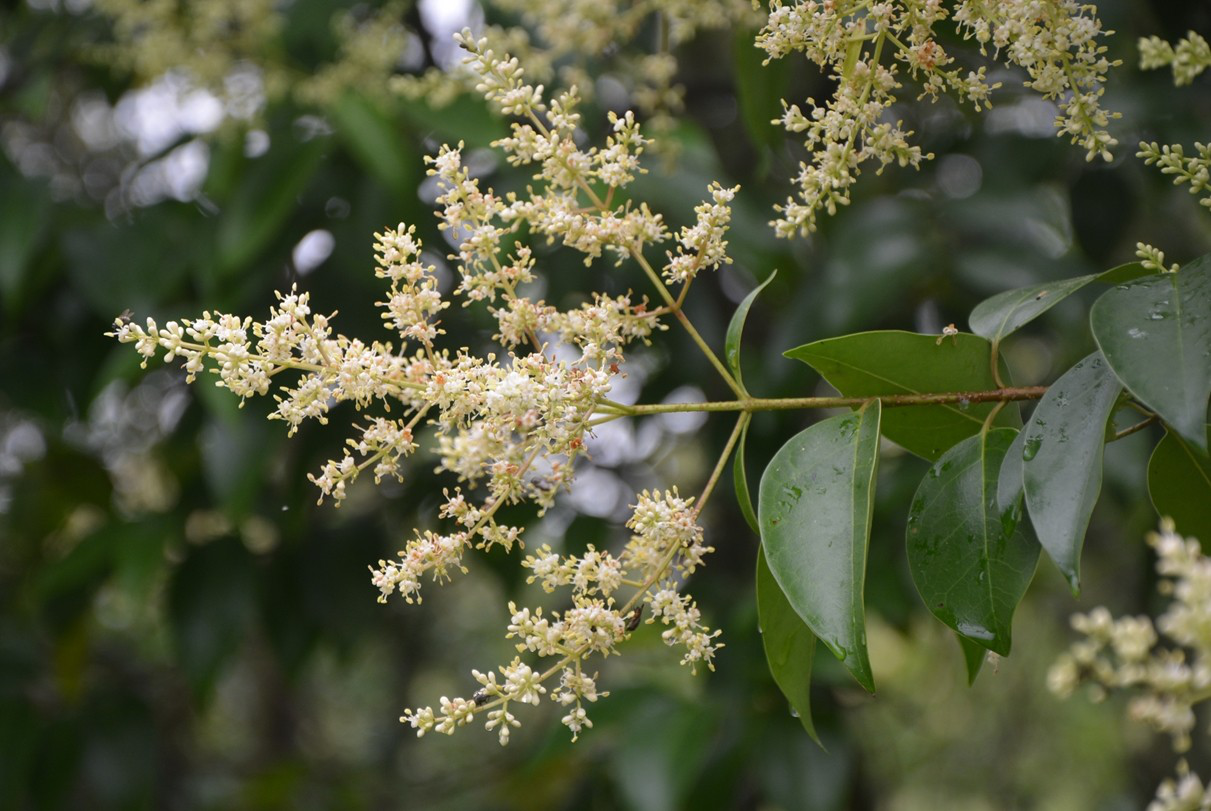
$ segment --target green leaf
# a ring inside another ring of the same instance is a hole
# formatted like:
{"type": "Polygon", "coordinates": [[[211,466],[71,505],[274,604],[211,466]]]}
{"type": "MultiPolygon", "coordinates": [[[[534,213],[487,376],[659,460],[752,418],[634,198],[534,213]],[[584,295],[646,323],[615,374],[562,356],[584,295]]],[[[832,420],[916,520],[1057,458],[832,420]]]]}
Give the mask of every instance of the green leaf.
{"type": "Polygon", "coordinates": [[[1211,458],[1193,448],[1175,433],[1167,432],[1152,454],[1148,467],[1148,491],[1153,504],[1159,515],[1173,518],[1177,531],[1185,536],[1198,538],[1203,544],[1204,549],[1211,549],[1211,478],[1211,458]]]}
{"type": "Polygon", "coordinates": [[[1024,443],[1026,436],[1025,431],[1019,431],[1006,453],[998,475],[997,490],[997,501],[998,507],[1002,512],[1020,506],[1024,497],[1023,466],[1024,443]]]}
{"type": "Polygon", "coordinates": [[[463,141],[467,151],[490,148],[494,141],[508,136],[510,131],[505,118],[492,111],[479,95],[475,93],[460,96],[448,104],[438,106],[432,105],[423,100],[398,100],[400,112],[415,128],[437,143],[455,144],[463,141]]]}
{"type": "Polygon", "coordinates": [[[740,361],[740,350],[743,328],[750,308],[757,295],[771,282],[776,275],[776,269],[759,285],[740,302],[730,321],[726,332],[725,347],[725,359],[736,380],[743,385],[742,380],[740,361]]]}
{"type": "Polygon", "coordinates": [[[1183,267],[1179,272],[1162,274],[1110,289],[1095,302],[1090,315],[1093,335],[1111,368],[1129,391],[1177,431],[1185,439],[1206,454],[1207,449],[1206,422],[1208,401],[1211,391],[1211,257],[1203,257],[1183,267]]]}
{"type": "Polygon", "coordinates": [[[1139,262],[1131,262],[1115,267],[1096,275],[1095,280],[1105,284],[1124,284],[1142,278],[1160,273],[1159,270],[1146,268],[1139,262]]]}
{"type": "Polygon", "coordinates": [[[1106,426],[1122,388],[1099,352],[1095,352],[1078,363],[1051,385],[1040,401],[1023,433],[1022,462],[1024,493],[1032,525],[1043,548],[1067,579],[1074,594],[1079,593],[1079,570],[1080,554],[1089,520],[1101,488],[1106,426]]]}
{"type": "Polygon", "coordinates": [[[810,704],[811,673],[816,643],[816,637],[795,611],[775,579],[766,562],[763,550],[759,547],[757,556],[756,595],[759,625],[764,650],[771,674],[807,732],[819,745],[820,741],[811,717],[810,704]]]}
{"type": "Polygon", "coordinates": [[[956,634],[956,638],[960,646],[964,659],[969,686],[973,685],[978,676],[987,657],[987,651],[980,645],[960,634],[956,634]]]}
{"type": "Polygon", "coordinates": [[[916,492],[908,519],[907,544],[910,569],[918,590],[929,609],[946,625],[983,647],[1005,656],[1010,652],[1012,616],[1035,572],[1040,547],[1020,529],[1021,509],[1002,510],[998,505],[997,478],[1005,455],[1016,435],[1012,430],[997,429],[969,438],[949,450],[933,465],[916,492]]]}
{"type": "Polygon", "coordinates": [[[234,196],[223,208],[219,223],[215,274],[220,277],[234,275],[258,257],[279,233],[298,203],[298,197],[308,185],[323,155],[326,145],[325,139],[317,138],[303,144],[275,146],[266,155],[247,165],[243,182],[238,185],[234,196]]]}
{"type": "Polygon", "coordinates": [[[1044,313],[1095,279],[1095,274],[1046,283],[1004,292],[983,301],[974,308],[969,319],[972,332],[991,341],[999,341],[1044,313]]]}
{"type": "Polygon", "coordinates": [[[973,333],[996,342],[1018,330],[1090,283],[1095,281],[1107,284],[1121,284],[1157,273],[1144,267],[1138,261],[1116,267],[1101,273],[1054,281],[1003,292],[983,301],[973,309],[969,321],[973,333]]]}
{"type": "MultiPolygon", "coordinates": [[[[821,373],[842,395],[854,397],[989,390],[998,388],[991,372],[991,344],[985,339],[964,333],[939,341],[936,336],[897,331],[880,331],[854,334],[807,344],[785,352],[786,356],[803,361],[821,373]]],[[[899,406],[886,412],[882,420],[883,435],[909,451],[933,462],[948,448],[979,431],[993,404],[899,406]]],[[[1010,403],[998,416],[995,424],[1014,427],[1020,424],[1019,408],[1010,403]]]]}
{"type": "Polygon", "coordinates": [[[416,158],[408,154],[408,143],[393,120],[387,117],[366,98],[355,93],[345,93],[329,109],[342,139],[369,175],[389,188],[401,199],[406,199],[416,184],[416,158]]]}
{"type": "Polygon", "coordinates": [[[747,478],[745,459],[746,440],[750,422],[746,421],[741,431],[733,462],[733,476],[735,493],[740,510],[746,522],[755,534],[759,535],[760,531],[755,511],[752,504],[747,478]]]}
{"type": "Polygon", "coordinates": [[[796,612],[869,692],[874,689],[867,651],[864,615],[865,572],[875,488],[881,406],[876,399],[853,414],[840,415],[814,424],[791,439],[777,452],[763,474],[759,491],[758,515],[765,557],[773,576],[796,612]]]}
{"type": "Polygon", "coordinates": [[[741,119],[753,144],[774,148],[783,142],[786,133],[783,127],[772,122],[782,114],[781,99],[787,95],[786,89],[791,71],[787,60],[771,60],[768,65],[763,63],[767,54],[755,46],[752,29],[738,27],[735,32],[732,49],[736,95],[740,109],[741,119]]]}

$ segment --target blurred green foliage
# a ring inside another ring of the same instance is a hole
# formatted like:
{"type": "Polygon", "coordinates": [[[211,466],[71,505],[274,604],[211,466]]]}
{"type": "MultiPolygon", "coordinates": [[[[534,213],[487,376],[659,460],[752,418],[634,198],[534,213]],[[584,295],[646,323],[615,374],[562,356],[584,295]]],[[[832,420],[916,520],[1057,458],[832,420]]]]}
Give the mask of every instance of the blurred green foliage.
{"type": "MultiPolygon", "coordinates": [[[[356,489],[340,512],[318,506],[306,476],[336,451],[340,437],[310,425],[289,443],[258,401],[243,409],[208,385],[187,389],[176,370],[139,371],[134,353],[101,336],[123,309],[163,319],[209,310],[264,314],[274,291],[298,282],[348,335],[378,334],[370,234],[398,221],[415,223],[428,244],[439,245],[422,158],[448,139],[484,148],[504,127],[469,98],[443,109],[351,91],[321,109],[276,102],[256,123],[204,135],[184,127],[148,153],[113,118],[137,105],[132,78],[89,56],[107,28],[85,3],[33,2],[0,9],[0,599],[0,808],[791,809],[1138,808],[1168,768],[1164,743],[1126,730],[1116,710],[1051,699],[1042,672],[1064,641],[1072,602],[1058,573],[1044,567],[1020,617],[1014,655],[967,690],[960,651],[919,606],[904,557],[904,516],[926,463],[902,454],[881,461],[867,591],[878,698],[864,697],[827,651],[818,651],[811,700],[825,752],[806,737],[766,670],[752,588],[756,540],[734,504],[718,498],[705,518],[717,554],[694,593],[727,644],[712,675],[691,679],[647,630],[609,673],[611,696],[598,707],[593,730],[574,746],[554,718],[530,722],[507,750],[479,731],[419,743],[396,719],[404,706],[467,687],[470,671],[502,657],[503,602],[524,587],[512,563],[494,556],[417,607],[378,606],[365,569],[432,513],[443,481],[420,459],[407,488],[356,489]],[[329,233],[334,250],[315,267],[300,266],[297,245],[312,231],[329,233]],[[202,172],[198,187],[172,193],[184,168],[202,172]]],[[[1116,58],[1107,106],[1123,111],[1116,161],[1093,165],[1052,135],[1050,109],[1007,84],[991,113],[978,118],[947,104],[903,104],[903,115],[936,158],[918,173],[896,170],[862,180],[853,205],[827,221],[811,242],[775,242],[766,222],[802,155],[769,121],[782,97],[801,98],[827,88],[801,61],[761,68],[748,31],[704,33],[680,53],[687,103],[674,163],[654,159],[635,193],[680,226],[710,180],[742,183],[730,239],[736,264],[694,288],[688,311],[717,348],[735,304],[774,268],[780,272],[754,306],[745,341],[747,388],[763,396],[805,395],[822,385],[806,366],[780,357],[786,348],[860,329],[939,330],[1000,290],[1103,270],[1131,258],[1137,239],[1156,244],[1178,262],[1211,251],[1206,212],[1131,156],[1136,140],[1206,141],[1211,99],[1207,78],[1175,91],[1167,76],[1136,71],[1135,38],[1211,29],[1211,7],[1199,2],[1102,3],[1116,58]]],[[[1146,456],[1158,435],[1139,434],[1107,448],[1106,483],[1087,541],[1083,604],[1142,611],[1150,577],[1142,535],[1155,521],[1145,495],[1146,456]]],[[[658,483],[697,487],[730,425],[714,419],[684,437],[652,417],[612,438],[637,451],[599,459],[600,473],[630,492],[658,483]]],[[[1047,381],[1093,349],[1083,318],[1090,298],[1077,294],[1031,325],[1008,353],[1018,383],[1047,381]]],[[[669,333],[640,360],[644,402],[714,378],[679,334],[669,333]]],[[[564,305],[584,290],[645,289],[634,269],[584,268],[578,256],[545,248],[549,301],[564,305]]],[[[603,496],[531,529],[572,549],[621,537],[617,506],[603,496]]],[[[331,5],[307,2],[286,7],[293,54],[317,65],[331,55],[331,5]]],[[[747,453],[756,470],[806,421],[802,414],[764,413],[753,418],[747,453]]],[[[455,342],[482,344],[489,324],[470,310],[445,320],[455,342]]],[[[499,191],[524,186],[526,176],[480,152],[478,166],[499,191]]]]}

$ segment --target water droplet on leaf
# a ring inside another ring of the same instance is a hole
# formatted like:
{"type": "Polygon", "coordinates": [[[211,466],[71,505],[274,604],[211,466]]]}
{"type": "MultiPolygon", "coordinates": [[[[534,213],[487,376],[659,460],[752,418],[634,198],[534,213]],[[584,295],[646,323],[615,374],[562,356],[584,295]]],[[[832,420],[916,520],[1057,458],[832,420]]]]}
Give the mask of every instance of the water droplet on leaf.
{"type": "Polygon", "coordinates": [[[1035,437],[1026,440],[1023,447],[1022,458],[1025,461],[1030,461],[1036,456],[1042,444],[1042,437],[1035,437]]]}

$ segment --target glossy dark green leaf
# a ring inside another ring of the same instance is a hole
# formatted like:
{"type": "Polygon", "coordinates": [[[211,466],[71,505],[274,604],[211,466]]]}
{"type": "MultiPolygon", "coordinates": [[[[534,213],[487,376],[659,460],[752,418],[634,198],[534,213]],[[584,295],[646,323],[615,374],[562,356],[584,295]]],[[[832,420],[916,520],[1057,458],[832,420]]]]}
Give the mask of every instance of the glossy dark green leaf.
{"type": "Polygon", "coordinates": [[[1002,512],[1020,506],[1024,497],[1023,466],[1023,458],[1024,444],[1026,436],[1025,431],[1019,431],[1005,455],[998,475],[997,488],[997,499],[998,507],[1002,512]]]}
{"type": "Polygon", "coordinates": [[[774,270],[769,277],[748,294],[739,304],[730,321],[726,332],[725,347],[725,359],[736,380],[742,384],[742,379],[740,359],[740,350],[743,328],[749,311],[755,298],[773,279],[778,271],[774,270]]]}
{"type": "Polygon", "coordinates": [[[1106,426],[1122,387],[1098,351],[1078,363],[1048,388],[1023,431],[1022,460],[1024,492],[1031,523],[1043,548],[1064,575],[1074,593],[1079,592],[1079,568],[1080,554],[1089,520],[1101,489],[1102,463],[1106,426]]]}
{"type": "Polygon", "coordinates": [[[1010,652],[1012,616],[1035,571],[1040,547],[1020,529],[1021,509],[1001,510],[998,504],[997,480],[1005,454],[1015,439],[1015,431],[995,428],[986,434],[970,437],[948,451],[932,467],[917,490],[910,512],[907,533],[908,558],[912,577],[926,605],[943,623],[981,646],[1004,656],[1010,652]]]}
{"type": "Polygon", "coordinates": [[[824,420],[797,434],[777,452],[763,474],[759,491],[758,514],[765,557],[773,576],[796,612],[867,690],[874,691],[866,644],[864,612],[864,584],[879,442],[880,404],[875,400],[857,412],[824,420]]]}
{"type": "Polygon", "coordinates": [[[993,341],[998,341],[1011,334],[1094,281],[1106,284],[1121,284],[1157,273],[1144,267],[1138,261],[1118,266],[1104,272],[1050,282],[1003,292],[983,301],[973,309],[969,321],[973,333],[993,341]]]}
{"type": "MultiPolygon", "coordinates": [[[[849,335],[803,345],[784,353],[813,367],[846,397],[990,390],[997,387],[991,371],[991,345],[986,339],[965,333],[939,341],[937,336],[897,331],[879,331],[849,335]]],[[[979,431],[993,406],[989,404],[901,406],[887,409],[881,422],[884,436],[929,461],[935,460],[948,448],[979,431]]],[[[1009,403],[998,416],[995,424],[1013,427],[1020,425],[1018,406],[1009,403]]]]}
{"type": "Polygon", "coordinates": [[[750,423],[746,421],[742,429],[736,448],[733,463],[733,472],[734,490],[739,507],[746,522],[755,534],[759,535],[760,531],[755,511],[751,499],[748,483],[745,456],[745,450],[748,430],[750,423]]]}
{"type": "Polygon", "coordinates": [[[811,673],[816,643],[816,637],[788,601],[766,563],[763,550],[759,548],[757,557],[756,596],[762,643],[771,674],[807,732],[816,742],[820,742],[811,717],[810,702],[811,673]]]}
{"type": "Polygon", "coordinates": [[[1211,257],[1203,257],[1183,267],[1177,274],[1165,273],[1113,288],[1100,297],[1091,310],[1092,332],[1107,362],[1128,390],[1201,451],[1207,452],[1206,422],[1208,401],[1211,390],[1211,257]]]}
{"type": "Polygon", "coordinates": [[[972,332],[991,341],[999,341],[1044,313],[1066,298],[1084,287],[1095,279],[1096,275],[1087,275],[1003,292],[983,301],[974,308],[969,319],[972,332]]]}
{"type": "Polygon", "coordinates": [[[1148,467],[1148,490],[1153,504],[1159,515],[1173,518],[1178,532],[1188,537],[1196,537],[1202,542],[1204,550],[1211,550],[1211,458],[1192,447],[1176,434],[1168,431],[1152,454],[1148,467]]]}
{"type": "Polygon", "coordinates": [[[1110,269],[1096,275],[1095,280],[1104,284],[1124,284],[1147,276],[1156,275],[1161,271],[1146,268],[1139,262],[1131,262],[1110,269]]]}
{"type": "Polygon", "coordinates": [[[964,636],[956,633],[956,637],[962,652],[969,686],[973,685],[979,674],[988,655],[985,648],[964,636]]]}

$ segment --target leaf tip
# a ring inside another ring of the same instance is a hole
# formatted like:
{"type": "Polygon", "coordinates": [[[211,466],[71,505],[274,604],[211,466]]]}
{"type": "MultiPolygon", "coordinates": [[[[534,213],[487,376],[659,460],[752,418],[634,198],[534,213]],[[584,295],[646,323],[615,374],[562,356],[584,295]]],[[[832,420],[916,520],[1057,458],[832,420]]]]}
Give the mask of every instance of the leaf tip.
{"type": "Polygon", "coordinates": [[[961,635],[956,634],[964,661],[966,671],[968,688],[973,686],[981,670],[987,656],[987,650],[961,635]]]}
{"type": "Polygon", "coordinates": [[[854,656],[842,660],[857,682],[870,694],[874,695],[876,691],[873,676],[866,652],[863,648],[862,650],[854,651],[854,656]]]}

